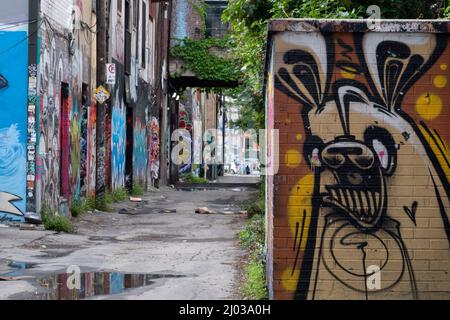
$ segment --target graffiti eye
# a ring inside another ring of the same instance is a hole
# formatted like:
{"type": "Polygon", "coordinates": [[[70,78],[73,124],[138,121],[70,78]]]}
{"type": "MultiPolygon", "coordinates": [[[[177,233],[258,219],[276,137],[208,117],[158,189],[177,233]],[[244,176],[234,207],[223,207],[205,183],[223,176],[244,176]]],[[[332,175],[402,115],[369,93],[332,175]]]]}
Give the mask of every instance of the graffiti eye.
{"type": "Polygon", "coordinates": [[[381,165],[384,169],[388,169],[389,163],[389,155],[388,151],[386,147],[383,143],[376,139],[374,140],[373,141],[373,147],[377,155],[381,165]]]}
{"type": "Polygon", "coordinates": [[[321,157],[321,153],[324,147],[324,143],[323,142],[319,137],[315,136],[309,136],[306,140],[303,147],[304,156],[305,158],[308,162],[311,167],[315,167],[318,168],[322,167],[321,157]]]}
{"type": "Polygon", "coordinates": [[[345,156],[339,153],[334,153],[336,154],[328,154],[323,156],[323,160],[327,166],[336,169],[342,166],[345,162],[345,156]]]}
{"type": "Polygon", "coordinates": [[[383,128],[375,126],[370,126],[366,131],[364,135],[365,140],[367,145],[372,146],[372,152],[376,155],[375,159],[378,158],[379,166],[384,170],[386,175],[392,175],[395,171],[396,167],[397,155],[397,150],[395,142],[390,132],[383,128]]]}
{"type": "Polygon", "coordinates": [[[373,156],[367,155],[362,155],[358,156],[351,160],[361,169],[369,169],[373,166],[374,160],[373,156]]]}

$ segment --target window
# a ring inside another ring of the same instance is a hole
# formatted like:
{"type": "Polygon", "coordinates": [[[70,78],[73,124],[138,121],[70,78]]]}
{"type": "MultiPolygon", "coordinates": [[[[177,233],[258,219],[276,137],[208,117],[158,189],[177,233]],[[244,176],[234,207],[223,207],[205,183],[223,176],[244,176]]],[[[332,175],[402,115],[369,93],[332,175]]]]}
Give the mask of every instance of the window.
{"type": "Polygon", "coordinates": [[[228,24],[222,23],[221,17],[223,12],[227,6],[227,1],[206,1],[206,6],[207,4],[206,11],[206,37],[216,37],[221,38],[227,33],[228,29],[228,24]]]}
{"type": "Polygon", "coordinates": [[[142,38],[141,65],[142,69],[146,69],[146,59],[147,39],[147,6],[145,0],[142,4],[142,38]]]}
{"type": "Polygon", "coordinates": [[[130,73],[131,75],[131,42],[132,38],[131,23],[131,16],[130,18],[131,10],[130,2],[131,1],[127,0],[125,2],[125,54],[125,73],[129,75],[130,73]]]}
{"type": "Polygon", "coordinates": [[[139,6],[138,7],[139,0],[132,0],[133,2],[133,28],[136,29],[138,24],[139,6]]]}

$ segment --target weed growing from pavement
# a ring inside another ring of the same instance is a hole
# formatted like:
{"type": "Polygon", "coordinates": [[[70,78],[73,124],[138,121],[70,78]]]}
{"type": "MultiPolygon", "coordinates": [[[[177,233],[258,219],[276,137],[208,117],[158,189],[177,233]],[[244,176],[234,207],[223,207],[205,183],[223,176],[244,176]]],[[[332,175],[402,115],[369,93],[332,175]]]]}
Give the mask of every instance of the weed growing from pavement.
{"type": "Polygon", "coordinates": [[[204,184],[208,183],[208,180],[204,178],[195,176],[193,174],[189,174],[183,177],[183,181],[186,183],[197,184],[204,184]]]}
{"type": "Polygon", "coordinates": [[[133,184],[132,192],[132,196],[143,196],[145,193],[144,186],[140,183],[137,183],[133,184]]]}
{"type": "Polygon", "coordinates": [[[42,221],[46,230],[49,230],[58,232],[73,233],[74,229],[72,222],[66,217],[59,215],[47,205],[44,205],[42,209],[42,221]]]}
{"type": "Polygon", "coordinates": [[[261,186],[259,197],[248,202],[244,205],[248,211],[249,219],[243,228],[238,234],[238,238],[241,246],[250,254],[244,270],[244,283],[242,287],[242,293],[245,298],[253,300],[264,300],[268,299],[268,290],[266,284],[264,255],[265,235],[265,206],[264,202],[265,196],[265,192],[264,183],[261,186]]]}
{"type": "Polygon", "coordinates": [[[73,200],[71,203],[70,210],[73,218],[74,217],[78,217],[80,216],[88,211],[86,201],[84,200],[73,200]]]}
{"type": "Polygon", "coordinates": [[[113,191],[105,193],[105,201],[107,205],[113,204],[114,203],[118,203],[124,201],[128,198],[128,193],[126,189],[124,188],[120,188],[113,191]]]}

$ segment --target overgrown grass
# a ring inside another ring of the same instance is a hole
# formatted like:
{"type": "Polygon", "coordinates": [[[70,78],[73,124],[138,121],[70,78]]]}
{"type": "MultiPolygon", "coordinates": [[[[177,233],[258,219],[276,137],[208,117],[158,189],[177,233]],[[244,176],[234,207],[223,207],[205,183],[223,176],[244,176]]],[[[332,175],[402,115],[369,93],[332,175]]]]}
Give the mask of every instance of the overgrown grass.
{"type": "Polygon", "coordinates": [[[248,221],[238,235],[240,245],[249,252],[249,259],[244,270],[244,282],[242,288],[242,294],[246,299],[255,300],[264,300],[268,299],[268,290],[266,284],[264,254],[265,232],[265,222],[264,215],[260,214],[254,214],[248,221]]]}
{"type": "Polygon", "coordinates": [[[268,290],[266,284],[265,267],[264,263],[260,259],[252,258],[245,268],[245,280],[244,286],[242,290],[245,297],[252,300],[268,300],[268,290]]]}
{"type": "Polygon", "coordinates": [[[105,195],[105,201],[107,205],[124,201],[128,198],[128,193],[126,189],[124,188],[120,188],[111,192],[107,192],[105,195]]]}
{"type": "Polygon", "coordinates": [[[97,209],[97,202],[95,196],[91,196],[86,199],[74,200],[71,203],[70,210],[73,217],[78,217],[90,211],[97,209]]]}
{"type": "Polygon", "coordinates": [[[263,215],[255,215],[247,221],[243,229],[239,232],[238,236],[240,244],[245,248],[251,251],[260,251],[264,247],[265,237],[265,224],[263,215]]]}
{"type": "Polygon", "coordinates": [[[136,183],[134,184],[133,185],[132,192],[132,196],[143,196],[145,194],[145,190],[144,186],[140,183],[136,183]]]}
{"type": "Polygon", "coordinates": [[[209,182],[207,179],[201,177],[197,177],[190,173],[190,174],[187,175],[183,177],[183,181],[186,183],[197,184],[205,184],[209,182]]]}
{"type": "Polygon", "coordinates": [[[66,217],[59,215],[46,204],[42,209],[42,221],[46,230],[49,230],[58,232],[73,233],[74,229],[72,222],[66,217]]]}

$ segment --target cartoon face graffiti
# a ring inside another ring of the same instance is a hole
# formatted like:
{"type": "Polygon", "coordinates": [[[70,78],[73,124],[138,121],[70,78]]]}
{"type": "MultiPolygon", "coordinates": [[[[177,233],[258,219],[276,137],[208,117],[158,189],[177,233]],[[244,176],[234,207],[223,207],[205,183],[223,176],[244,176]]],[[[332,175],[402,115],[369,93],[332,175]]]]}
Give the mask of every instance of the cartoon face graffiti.
{"type": "Polygon", "coordinates": [[[415,34],[377,33],[355,34],[345,42],[338,35],[313,33],[291,34],[278,37],[277,50],[285,52],[276,76],[276,87],[300,103],[307,138],[303,145],[304,156],[316,175],[313,199],[313,210],[308,232],[303,233],[308,238],[306,248],[301,248],[303,238],[299,240],[298,250],[304,250],[296,296],[301,299],[320,297],[322,278],[327,272],[346,288],[363,293],[368,297],[366,281],[369,276],[366,267],[376,263],[383,271],[393,267],[390,256],[400,255],[402,263],[379,291],[387,290],[403,282],[407,282],[413,298],[417,298],[420,290],[416,284],[414,252],[418,250],[417,243],[403,235],[411,228],[426,229],[428,222],[416,219],[432,214],[441,221],[440,238],[450,242],[450,225],[447,213],[449,206],[449,186],[442,165],[429,142],[437,134],[431,134],[425,123],[418,124],[404,111],[403,101],[409,90],[434,64],[446,48],[447,37],[434,34],[415,34]],[[352,263],[342,252],[353,253],[352,263]],[[408,174],[415,177],[414,182],[407,179],[408,174]],[[437,208],[431,214],[427,207],[437,208]],[[404,188],[411,190],[408,195],[404,188]]]}

